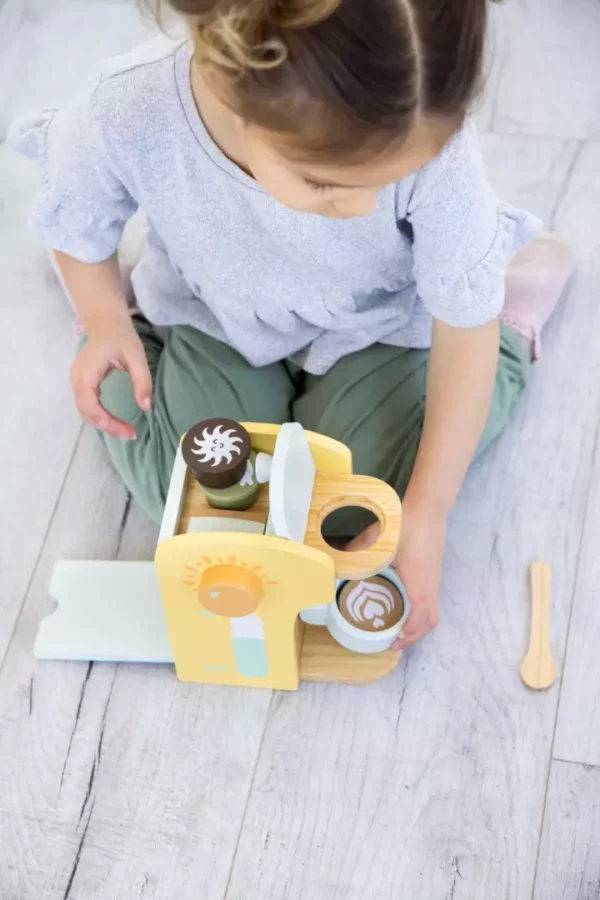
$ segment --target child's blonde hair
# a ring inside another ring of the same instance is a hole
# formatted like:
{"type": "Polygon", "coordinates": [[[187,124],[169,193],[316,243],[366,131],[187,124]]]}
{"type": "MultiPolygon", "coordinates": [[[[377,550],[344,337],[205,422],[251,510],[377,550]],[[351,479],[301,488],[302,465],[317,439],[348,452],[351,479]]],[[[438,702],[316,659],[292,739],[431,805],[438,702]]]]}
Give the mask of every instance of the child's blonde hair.
{"type": "Polygon", "coordinates": [[[367,154],[381,152],[406,140],[420,121],[441,126],[446,133],[460,125],[480,85],[487,19],[487,0],[169,0],[173,9],[189,18],[196,47],[196,59],[216,72],[226,102],[242,119],[271,133],[296,157],[352,161],[367,154]]]}

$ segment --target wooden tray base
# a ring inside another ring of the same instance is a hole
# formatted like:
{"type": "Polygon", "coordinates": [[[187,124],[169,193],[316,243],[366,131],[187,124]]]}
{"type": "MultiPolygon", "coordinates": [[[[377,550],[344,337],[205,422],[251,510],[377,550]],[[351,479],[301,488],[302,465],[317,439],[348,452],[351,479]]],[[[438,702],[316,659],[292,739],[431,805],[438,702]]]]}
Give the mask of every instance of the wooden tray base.
{"type": "Polygon", "coordinates": [[[300,664],[300,680],[310,682],[323,682],[358,685],[375,683],[384,679],[395,670],[402,656],[402,651],[387,651],[375,654],[360,654],[349,651],[337,643],[331,636],[325,627],[305,625],[300,664]]]}

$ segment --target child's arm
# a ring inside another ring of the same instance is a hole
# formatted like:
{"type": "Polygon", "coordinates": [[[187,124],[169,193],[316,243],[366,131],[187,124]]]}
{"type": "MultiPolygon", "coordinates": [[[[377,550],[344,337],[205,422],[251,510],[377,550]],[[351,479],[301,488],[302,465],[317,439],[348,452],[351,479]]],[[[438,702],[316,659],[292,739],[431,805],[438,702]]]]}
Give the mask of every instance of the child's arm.
{"type": "Polygon", "coordinates": [[[396,563],[413,604],[413,612],[404,629],[406,640],[404,646],[423,636],[436,624],[447,516],[453,504],[484,427],[489,410],[499,354],[499,315],[503,307],[507,265],[514,254],[535,235],[540,223],[526,213],[499,203],[488,181],[473,123],[467,121],[438,157],[417,174],[406,212],[413,231],[414,271],[418,294],[433,317],[433,325],[424,428],[414,470],[404,498],[404,520],[396,563]]]}
{"type": "Polygon", "coordinates": [[[499,322],[495,319],[486,325],[471,329],[457,329],[434,320],[431,351],[428,370],[425,418],[421,442],[412,474],[404,499],[405,508],[418,508],[428,512],[429,516],[446,518],[453,506],[465,475],[479,442],[489,412],[496,374],[500,339],[499,322]]]}
{"type": "MultiPolygon", "coordinates": [[[[540,223],[528,214],[499,203],[487,179],[473,124],[467,121],[439,156],[417,174],[407,202],[399,192],[398,214],[412,226],[414,273],[418,295],[433,318],[433,325],[424,428],[413,472],[404,499],[404,511],[400,543],[395,563],[405,583],[414,609],[403,630],[407,638],[401,647],[422,637],[437,623],[438,607],[437,597],[444,551],[447,518],[484,427],[495,380],[499,348],[498,317],[503,307],[506,271],[510,259],[538,230],[540,223]]],[[[372,543],[377,525],[358,536],[351,549],[359,549],[372,543]]]]}
{"type": "Polygon", "coordinates": [[[471,329],[457,329],[435,320],[429,366],[424,427],[412,475],[404,497],[402,530],[395,565],[411,599],[411,615],[403,630],[404,640],[397,646],[404,647],[418,640],[437,624],[439,583],[441,578],[447,520],[486,423],[495,382],[500,338],[498,319],[485,325],[471,329]]]}
{"type": "MultiPolygon", "coordinates": [[[[394,564],[407,590],[411,603],[411,614],[403,629],[403,640],[396,642],[395,649],[404,648],[425,636],[438,622],[438,594],[445,546],[447,517],[454,503],[486,423],[495,382],[500,340],[498,319],[472,329],[457,329],[434,319],[432,343],[428,373],[424,427],[412,475],[403,500],[403,513],[400,540],[394,564]]],[[[347,549],[360,550],[370,546],[379,533],[379,522],[359,534],[347,549]]]]}
{"type": "Polygon", "coordinates": [[[125,224],[137,209],[137,202],[126,187],[128,171],[120,162],[120,149],[124,142],[122,115],[115,115],[114,91],[118,90],[118,82],[100,79],[93,84],[70,106],[61,111],[45,110],[18,121],[11,128],[10,140],[15,149],[30,158],[38,160],[43,170],[42,188],[35,199],[29,226],[44,245],[56,249],[54,253],[66,286],[78,311],[88,339],[72,366],[71,375],[77,406],[84,419],[114,437],[134,438],[136,434],[131,424],[115,419],[100,404],[100,384],[111,369],[127,370],[131,376],[137,403],[144,409],[149,407],[152,386],[143,348],[130,320],[117,263],[116,252],[121,240],[125,224]]]}
{"type": "Polygon", "coordinates": [[[83,263],[60,251],[55,251],[55,256],[68,291],[76,307],[87,337],[86,342],[71,366],[71,380],[77,407],[84,420],[111,436],[129,439],[135,438],[135,430],[131,424],[110,415],[102,406],[100,400],[100,385],[111,369],[126,370],[131,377],[137,405],[143,410],[148,410],[151,404],[152,382],[143,346],[133,326],[125,298],[116,254],[103,262],[83,263]]]}

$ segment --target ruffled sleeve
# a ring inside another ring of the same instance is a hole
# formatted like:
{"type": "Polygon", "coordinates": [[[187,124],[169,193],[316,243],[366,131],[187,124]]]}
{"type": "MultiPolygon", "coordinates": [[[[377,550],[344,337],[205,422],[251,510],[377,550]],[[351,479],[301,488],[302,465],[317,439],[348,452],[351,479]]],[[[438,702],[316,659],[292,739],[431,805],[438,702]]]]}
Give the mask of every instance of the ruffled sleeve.
{"type": "Polygon", "coordinates": [[[117,249],[126,223],[138,207],[118,176],[115,163],[109,156],[103,140],[100,125],[94,113],[92,92],[75,106],[59,111],[47,109],[26,115],[11,126],[8,139],[12,147],[26,157],[38,161],[42,169],[43,187],[35,200],[29,222],[32,231],[45,245],[64,252],[83,262],[99,262],[110,257],[117,249]]]}
{"type": "Polygon", "coordinates": [[[38,111],[30,112],[14,122],[9,129],[8,138],[9,145],[26,158],[39,161],[44,159],[48,128],[56,113],[56,109],[43,109],[38,111]]]}
{"type": "Polygon", "coordinates": [[[483,325],[500,314],[504,303],[505,278],[508,264],[517,251],[535,237],[541,227],[541,222],[529,213],[498,202],[487,178],[474,125],[468,121],[461,131],[456,134],[441,154],[420,172],[416,179],[406,215],[413,228],[414,274],[419,295],[433,317],[451,326],[468,328],[483,325]]]}

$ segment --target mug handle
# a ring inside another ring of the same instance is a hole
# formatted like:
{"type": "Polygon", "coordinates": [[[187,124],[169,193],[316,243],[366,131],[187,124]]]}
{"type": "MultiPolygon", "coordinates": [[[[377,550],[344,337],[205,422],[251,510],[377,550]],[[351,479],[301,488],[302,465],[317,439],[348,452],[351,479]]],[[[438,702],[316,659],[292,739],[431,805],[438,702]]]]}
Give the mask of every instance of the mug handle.
{"type": "Polygon", "coordinates": [[[327,611],[328,605],[321,605],[302,609],[299,614],[300,618],[305,624],[319,626],[325,626],[327,621],[327,611]]]}
{"type": "Polygon", "coordinates": [[[370,577],[388,566],[394,557],[399,539],[401,519],[401,502],[395,490],[380,480],[369,476],[316,473],[305,539],[306,544],[325,553],[334,561],[336,578],[352,580],[370,577]],[[350,552],[336,550],[324,540],[321,529],[324,521],[331,512],[347,506],[359,506],[372,512],[380,522],[381,531],[376,541],[365,550],[350,552]]]}

